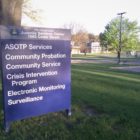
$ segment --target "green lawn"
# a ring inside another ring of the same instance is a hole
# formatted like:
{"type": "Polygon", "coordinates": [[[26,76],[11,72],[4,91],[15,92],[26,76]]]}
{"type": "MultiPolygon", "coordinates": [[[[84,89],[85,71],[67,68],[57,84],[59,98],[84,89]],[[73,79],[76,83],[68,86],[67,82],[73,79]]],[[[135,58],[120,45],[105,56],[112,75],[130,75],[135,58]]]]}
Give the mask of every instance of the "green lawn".
{"type": "MultiPolygon", "coordinates": [[[[72,66],[72,117],[67,117],[63,111],[58,113],[51,113],[43,116],[30,118],[25,120],[19,121],[12,123],[10,132],[7,134],[4,133],[2,124],[3,118],[3,113],[1,108],[0,115],[0,140],[140,140],[140,73],[133,73],[115,70],[109,68],[117,65],[113,64],[76,64],[72,66]]],[[[2,105],[2,100],[0,104],[2,105]]]]}

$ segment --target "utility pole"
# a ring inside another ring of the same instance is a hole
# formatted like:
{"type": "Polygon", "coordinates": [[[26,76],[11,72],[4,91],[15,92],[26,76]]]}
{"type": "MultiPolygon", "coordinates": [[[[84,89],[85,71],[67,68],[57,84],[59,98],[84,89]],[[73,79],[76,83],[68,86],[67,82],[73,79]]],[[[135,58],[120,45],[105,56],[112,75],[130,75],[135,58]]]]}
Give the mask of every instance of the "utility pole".
{"type": "Polygon", "coordinates": [[[123,14],[127,13],[126,12],[123,12],[116,14],[120,16],[120,25],[119,36],[119,40],[118,53],[118,65],[120,62],[121,51],[122,45],[122,18],[123,14]]]}

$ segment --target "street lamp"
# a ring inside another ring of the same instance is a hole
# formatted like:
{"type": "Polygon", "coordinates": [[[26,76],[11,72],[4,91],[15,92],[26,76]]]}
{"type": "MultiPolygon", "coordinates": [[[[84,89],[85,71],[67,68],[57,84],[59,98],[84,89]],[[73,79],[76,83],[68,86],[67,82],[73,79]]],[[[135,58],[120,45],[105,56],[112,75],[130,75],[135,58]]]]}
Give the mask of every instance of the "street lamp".
{"type": "Polygon", "coordinates": [[[119,41],[118,54],[118,63],[120,63],[120,58],[122,45],[122,18],[123,14],[126,14],[126,12],[123,12],[116,14],[120,16],[120,24],[119,37],[119,41]]]}

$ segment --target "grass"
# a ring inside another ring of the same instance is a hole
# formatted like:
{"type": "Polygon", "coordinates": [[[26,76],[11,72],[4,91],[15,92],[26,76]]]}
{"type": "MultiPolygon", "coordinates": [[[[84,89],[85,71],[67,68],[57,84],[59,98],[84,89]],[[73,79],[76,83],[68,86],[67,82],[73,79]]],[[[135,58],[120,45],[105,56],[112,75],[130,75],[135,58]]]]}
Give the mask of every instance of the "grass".
{"type": "MultiPolygon", "coordinates": [[[[140,74],[136,73],[114,70],[110,69],[110,67],[114,67],[118,65],[112,64],[73,64],[72,67],[72,117],[67,117],[64,112],[52,113],[38,117],[35,117],[28,119],[12,123],[10,132],[7,135],[3,130],[2,122],[3,120],[3,115],[2,108],[0,108],[0,140],[140,140],[140,78],[140,74]]],[[[0,104],[2,104],[1,100],[0,104]]]]}

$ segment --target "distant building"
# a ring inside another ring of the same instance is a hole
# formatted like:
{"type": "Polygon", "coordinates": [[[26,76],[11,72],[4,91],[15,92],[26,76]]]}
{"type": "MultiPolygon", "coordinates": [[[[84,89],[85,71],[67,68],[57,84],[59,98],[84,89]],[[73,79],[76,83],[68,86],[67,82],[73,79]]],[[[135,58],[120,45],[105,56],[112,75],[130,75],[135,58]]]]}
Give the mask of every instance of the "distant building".
{"type": "Polygon", "coordinates": [[[80,46],[72,46],[71,49],[71,54],[80,54],[80,46]]]}
{"type": "Polygon", "coordinates": [[[71,45],[71,54],[80,54],[80,46],[76,46],[74,42],[72,40],[71,45]]]}
{"type": "Polygon", "coordinates": [[[90,42],[86,44],[85,48],[83,48],[79,45],[80,46],[74,45],[74,42],[72,42],[71,45],[71,54],[77,54],[84,53],[84,49],[86,49],[86,52],[89,53],[101,53],[102,51],[102,47],[100,46],[100,42],[90,42]]]}
{"type": "Polygon", "coordinates": [[[91,49],[91,53],[101,53],[102,49],[100,45],[100,42],[91,42],[91,46],[90,44],[91,49]]]}

